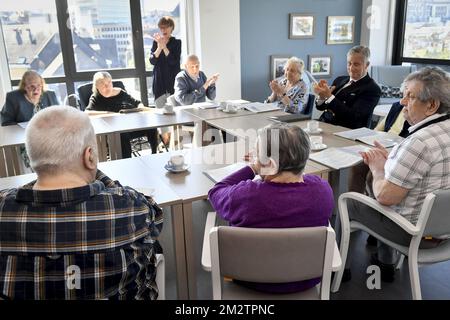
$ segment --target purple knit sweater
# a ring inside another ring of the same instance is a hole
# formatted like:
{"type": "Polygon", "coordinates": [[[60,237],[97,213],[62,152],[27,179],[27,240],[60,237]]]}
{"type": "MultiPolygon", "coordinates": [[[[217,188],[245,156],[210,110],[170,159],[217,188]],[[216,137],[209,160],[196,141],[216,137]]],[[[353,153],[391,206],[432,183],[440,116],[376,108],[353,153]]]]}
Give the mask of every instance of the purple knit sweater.
{"type": "MultiPolygon", "coordinates": [[[[251,181],[255,176],[252,169],[247,166],[228,176],[214,186],[209,192],[209,199],[218,214],[232,226],[262,228],[281,228],[327,226],[334,206],[333,192],[328,182],[314,175],[303,175],[304,182],[298,183],[280,183],[260,181],[251,181]]],[[[299,282],[278,284],[266,284],[252,283],[239,281],[239,283],[257,290],[275,293],[287,293],[303,291],[312,287],[320,282],[320,278],[316,278],[299,282]]]]}

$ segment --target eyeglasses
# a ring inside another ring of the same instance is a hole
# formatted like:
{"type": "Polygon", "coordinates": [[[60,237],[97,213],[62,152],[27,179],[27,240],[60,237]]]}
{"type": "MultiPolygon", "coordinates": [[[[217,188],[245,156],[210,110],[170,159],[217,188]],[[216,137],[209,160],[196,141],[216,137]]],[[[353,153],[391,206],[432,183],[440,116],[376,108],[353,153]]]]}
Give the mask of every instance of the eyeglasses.
{"type": "Polygon", "coordinates": [[[40,89],[38,90],[42,89],[42,85],[38,84],[40,85],[30,85],[26,86],[26,89],[30,91],[34,91],[40,89]]]}

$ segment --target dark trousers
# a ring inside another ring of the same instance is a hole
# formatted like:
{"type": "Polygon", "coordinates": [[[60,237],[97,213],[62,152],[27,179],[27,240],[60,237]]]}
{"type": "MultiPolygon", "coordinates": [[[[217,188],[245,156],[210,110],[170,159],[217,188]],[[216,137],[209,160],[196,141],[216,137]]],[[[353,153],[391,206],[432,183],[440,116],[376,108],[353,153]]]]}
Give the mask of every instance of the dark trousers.
{"type": "Polygon", "coordinates": [[[141,137],[146,136],[152,149],[152,153],[157,153],[158,139],[157,129],[150,129],[146,130],[122,133],[120,134],[122,153],[122,158],[131,158],[132,150],[130,140],[141,137]]]}

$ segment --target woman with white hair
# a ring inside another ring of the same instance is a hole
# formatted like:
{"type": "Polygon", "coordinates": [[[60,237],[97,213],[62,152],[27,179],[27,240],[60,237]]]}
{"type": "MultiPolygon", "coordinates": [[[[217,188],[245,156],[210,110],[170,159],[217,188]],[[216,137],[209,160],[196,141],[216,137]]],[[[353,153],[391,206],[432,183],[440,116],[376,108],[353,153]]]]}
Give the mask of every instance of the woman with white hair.
{"type": "MultiPolygon", "coordinates": [[[[135,99],[123,89],[117,87],[113,87],[112,78],[108,72],[101,71],[94,74],[93,81],[92,94],[86,111],[88,112],[92,110],[99,111],[105,111],[118,112],[123,109],[132,109],[142,105],[142,104],[139,100],[135,99]]],[[[138,137],[146,136],[151,146],[152,153],[156,153],[158,144],[157,139],[157,129],[150,129],[144,130],[123,133],[120,134],[121,139],[122,155],[123,158],[131,158],[132,152],[130,140],[138,137]]]]}
{"type": "Polygon", "coordinates": [[[266,102],[278,102],[278,106],[286,112],[293,113],[302,113],[307,105],[309,93],[310,90],[302,79],[302,75],[304,68],[304,62],[300,59],[296,57],[291,57],[286,63],[284,67],[284,76],[278,79],[272,80],[269,84],[272,91],[271,95],[266,100],[266,102]]]}
{"type": "MultiPolygon", "coordinates": [[[[209,199],[218,214],[233,226],[259,228],[283,228],[327,226],[334,206],[333,193],[328,182],[315,175],[303,174],[310,151],[309,137],[301,128],[289,124],[279,123],[259,130],[257,142],[256,159],[247,166],[228,176],[214,186],[209,192],[209,199]],[[256,175],[260,175],[262,180],[253,180],[256,175]]],[[[320,282],[320,277],[299,282],[276,284],[245,282],[237,282],[247,287],[260,291],[275,293],[291,293],[306,290],[315,286],[320,282]]]]}

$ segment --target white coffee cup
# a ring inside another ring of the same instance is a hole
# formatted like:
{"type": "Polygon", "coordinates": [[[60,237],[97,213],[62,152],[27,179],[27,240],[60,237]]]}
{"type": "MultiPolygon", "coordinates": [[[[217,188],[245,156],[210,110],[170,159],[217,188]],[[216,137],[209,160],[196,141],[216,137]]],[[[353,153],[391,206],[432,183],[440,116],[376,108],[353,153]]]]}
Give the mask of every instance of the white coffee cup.
{"type": "Polygon", "coordinates": [[[317,132],[319,129],[319,122],[316,120],[312,120],[307,122],[307,128],[309,132],[317,132]]]}
{"type": "Polygon", "coordinates": [[[233,104],[229,103],[226,105],[226,109],[224,109],[228,112],[229,112],[233,113],[237,111],[236,105],[235,107],[233,104]]]}
{"type": "Polygon", "coordinates": [[[173,109],[174,110],[172,105],[168,105],[166,104],[163,109],[163,112],[166,113],[173,113],[173,109]]]}
{"type": "Polygon", "coordinates": [[[318,135],[319,136],[310,136],[311,148],[314,149],[319,148],[321,147],[323,143],[322,136],[318,135]]]}
{"type": "Polygon", "coordinates": [[[183,168],[185,160],[183,155],[172,155],[170,158],[169,162],[168,160],[168,165],[175,169],[179,169],[183,168]]]}

